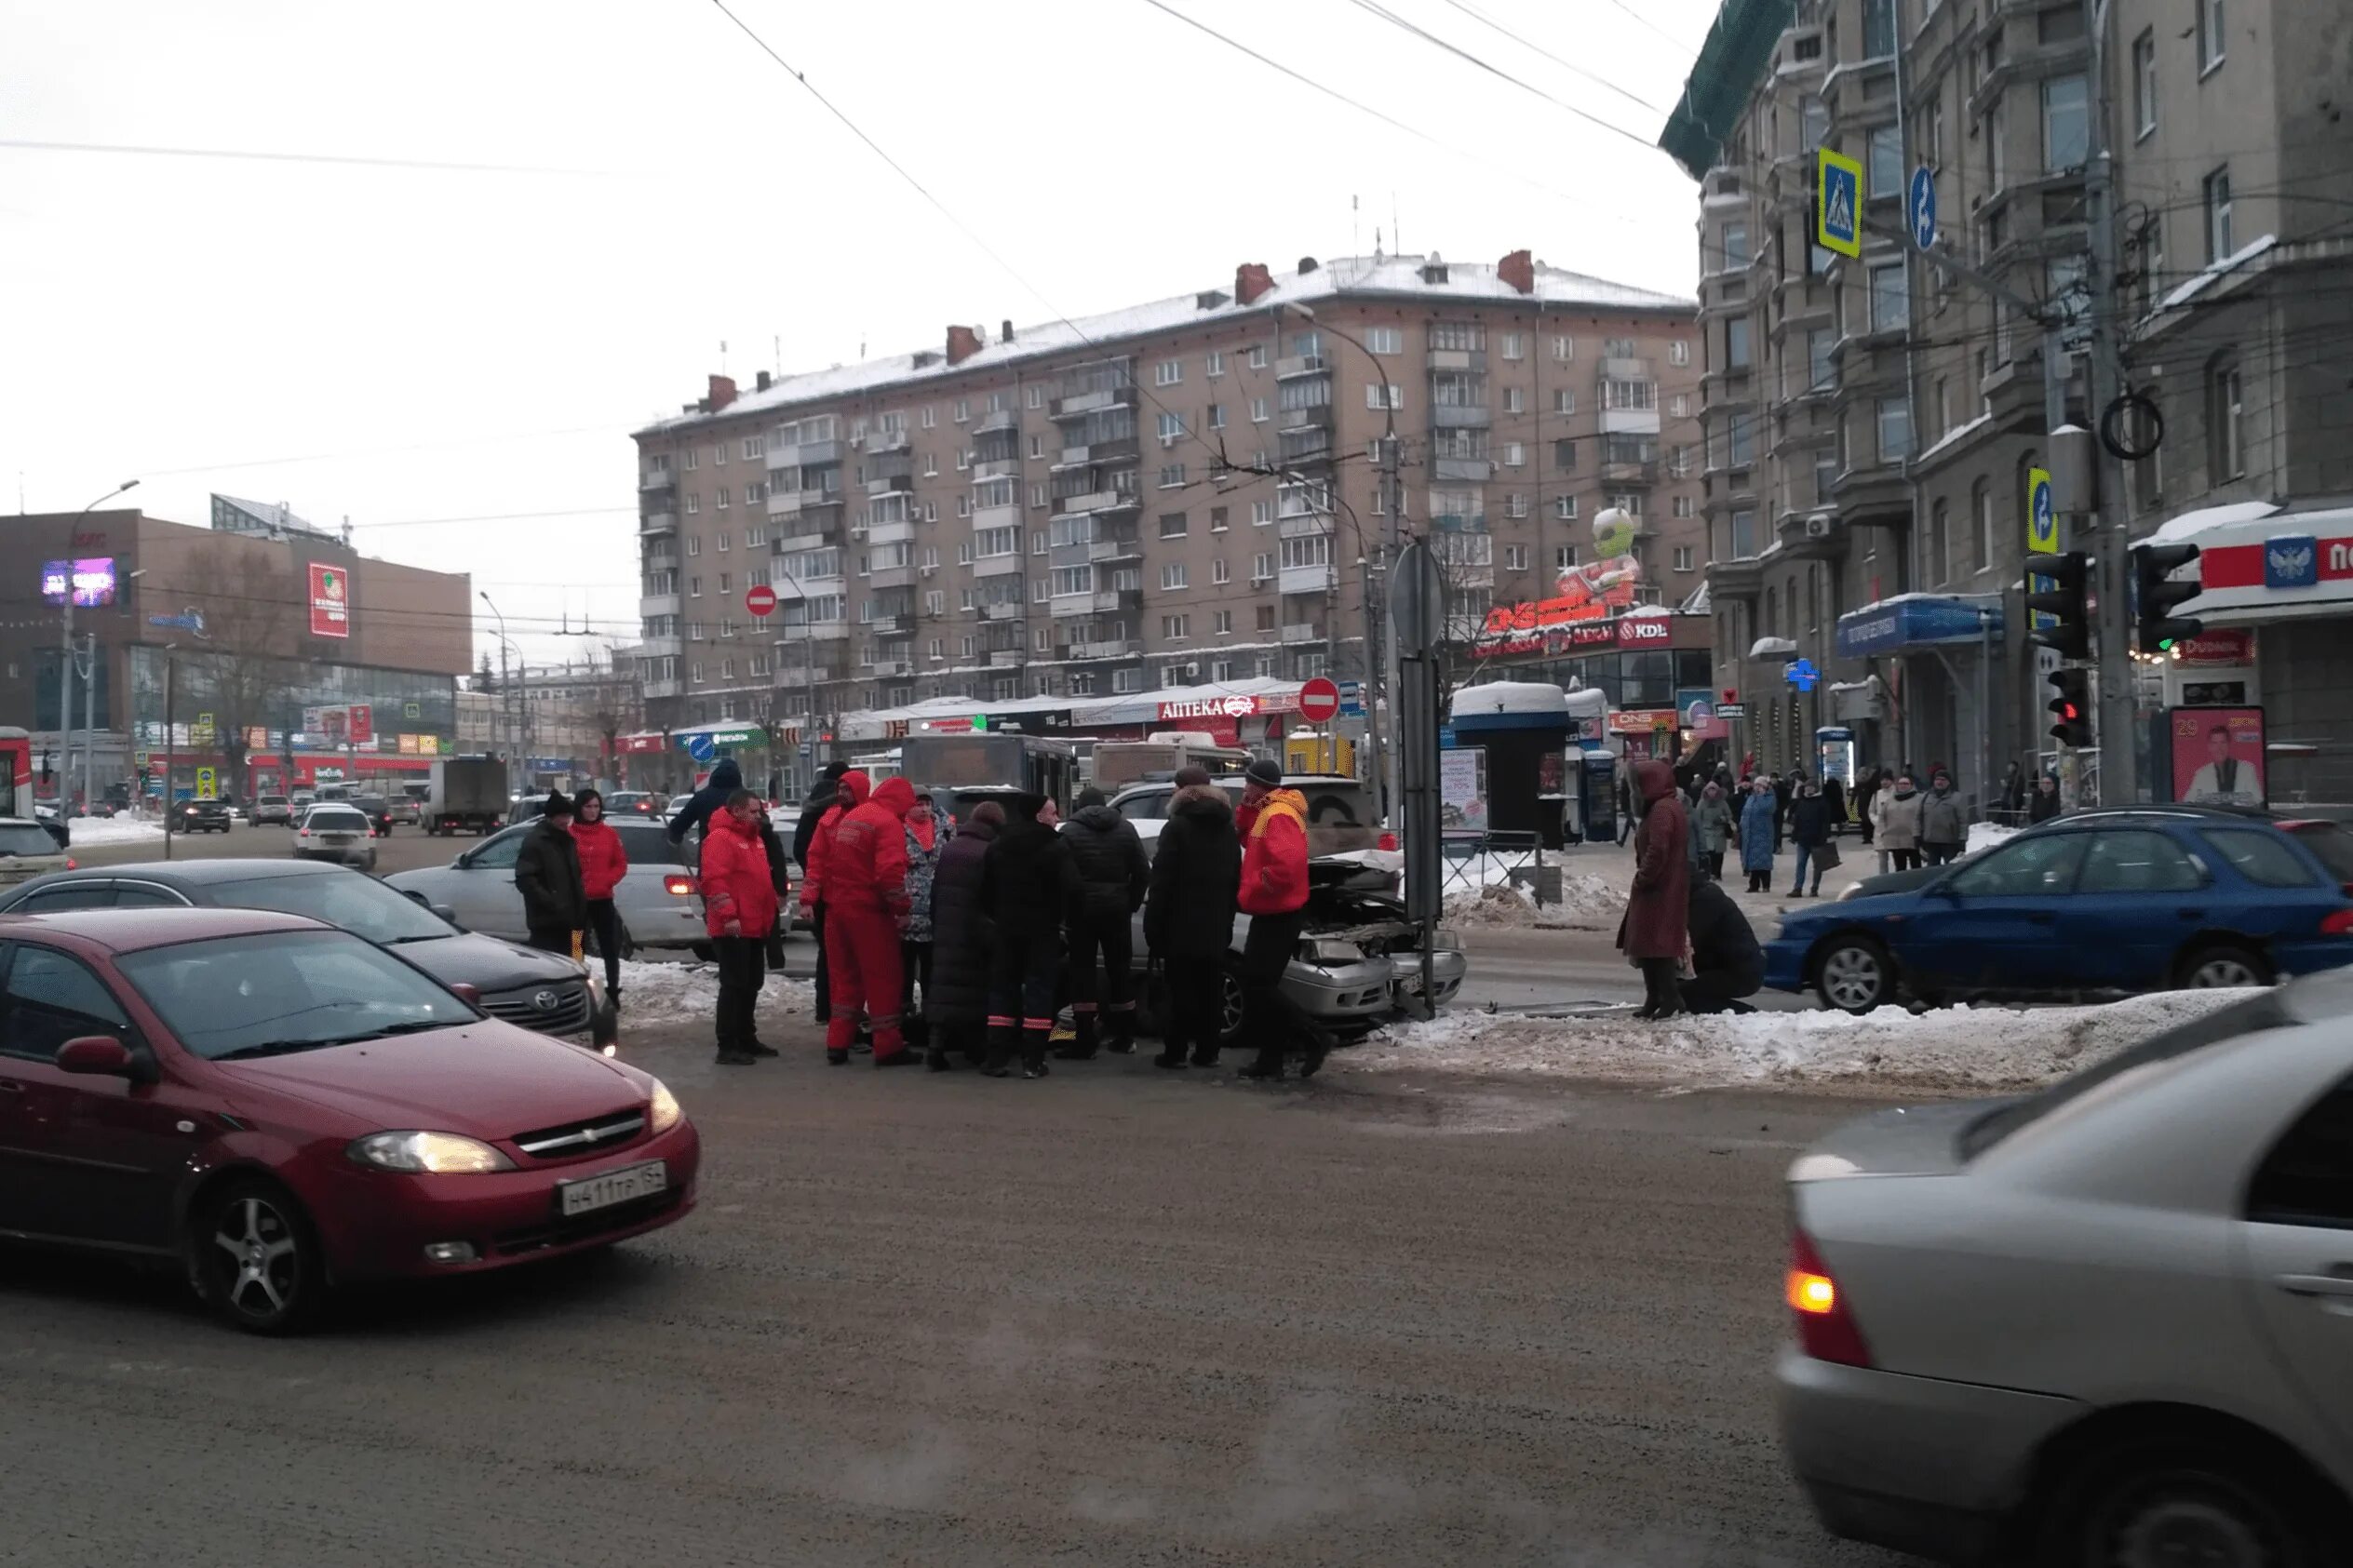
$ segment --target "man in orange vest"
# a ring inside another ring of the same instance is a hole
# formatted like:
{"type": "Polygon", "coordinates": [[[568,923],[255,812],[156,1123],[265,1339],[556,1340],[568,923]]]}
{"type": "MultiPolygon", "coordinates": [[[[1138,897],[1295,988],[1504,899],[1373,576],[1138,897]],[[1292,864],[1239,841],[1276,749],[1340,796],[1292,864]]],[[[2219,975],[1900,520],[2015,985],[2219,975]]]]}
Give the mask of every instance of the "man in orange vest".
{"type": "Polygon", "coordinates": [[[1244,1000],[1244,1035],[1258,1041],[1258,1057],[1241,1076],[1277,1081],[1283,1077],[1285,1049],[1295,1039],[1305,1046],[1304,1076],[1312,1076],[1321,1066],[1333,1039],[1283,988],[1283,981],[1304,928],[1309,892],[1306,803],[1299,792],[1283,787],[1281,767],[1264,757],[1250,763],[1236,824],[1244,849],[1237,906],[1250,919],[1240,972],[1244,1000]]]}

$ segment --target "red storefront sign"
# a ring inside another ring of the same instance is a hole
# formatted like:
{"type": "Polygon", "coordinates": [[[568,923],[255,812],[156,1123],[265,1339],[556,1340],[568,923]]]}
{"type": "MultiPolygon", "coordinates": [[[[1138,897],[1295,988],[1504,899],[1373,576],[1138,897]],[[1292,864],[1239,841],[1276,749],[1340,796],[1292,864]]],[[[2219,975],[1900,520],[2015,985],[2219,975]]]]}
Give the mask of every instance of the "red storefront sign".
{"type": "MultiPolygon", "coordinates": [[[[2267,543],[2257,543],[2214,546],[2202,550],[2197,562],[2202,590],[2262,588],[2267,586],[2265,558],[2267,543]]],[[[2353,580],[2353,537],[2327,537],[2314,540],[2313,575],[2319,582],[2353,580]]],[[[2289,519],[2272,519],[2276,524],[2289,519]]]]}
{"type": "Polygon", "coordinates": [[[309,599],[309,627],[311,636],[342,639],[349,637],[349,575],[343,568],[313,561],[308,568],[309,599]]]}
{"type": "Polygon", "coordinates": [[[664,737],[657,733],[642,733],[618,737],[617,750],[628,754],[659,753],[665,749],[664,737]]]}
{"type": "Polygon", "coordinates": [[[1665,615],[1628,615],[1617,621],[1617,644],[1625,647],[1671,643],[1673,635],[1670,617],[1665,615]]]}
{"type": "Polygon", "coordinates": [[[2255,632],[2250,627],[2215,627],[2175,645],[2175,663],[2185,666],[2210,667],[2237,667],[2253,664],[2255,655],[2255,632]]]}
{"type": "Polygon", "coordinates": [[[1163,701],[1158,704],[1157,717],[1161,722],[1223,719],[1230,725],[1253,715],[1294,710],[1297,705],[1296,695],[1284,699],[1232,694],[1218,698],[1163,701]]]}
{"type": "Polygon", "coordinates": [[[348,707],[347,738],[355,747],[371,748],[374,744],[371,704],[353,704],[348,707]]]}

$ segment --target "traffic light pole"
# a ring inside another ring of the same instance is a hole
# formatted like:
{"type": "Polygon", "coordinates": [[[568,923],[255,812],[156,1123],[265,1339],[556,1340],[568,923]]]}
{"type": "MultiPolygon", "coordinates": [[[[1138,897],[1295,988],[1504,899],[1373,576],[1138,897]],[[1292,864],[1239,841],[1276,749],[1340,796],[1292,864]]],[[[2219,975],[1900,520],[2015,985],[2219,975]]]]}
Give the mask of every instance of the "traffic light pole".
{"type": "MultiPolygon", "coordinates": [[[[2136,672],[2131,655],[2134,628],[2133,612],[2128,602],[2127,536],[2130,525],[2121,503],[2121,463],[2096,443],[2091,455],[2096,475],[2090,546],[2097,571],[2099,747],[2102,799],[2104,804],[2130,804],[2139,799],[2136,672]]],[[[2085,168],[2086,222],[2089,230],[2091,349],[2089,358],[2090,414],[2094,425],[2118,395],[2121,372],[2118,343],[2117,248],[2114,175],[2107,133],[2109,97],[2105,60],[2110,6],[2100,0],[2083,0],[2083,14],[2090,43],[2090,107],[2085,168]]]]}

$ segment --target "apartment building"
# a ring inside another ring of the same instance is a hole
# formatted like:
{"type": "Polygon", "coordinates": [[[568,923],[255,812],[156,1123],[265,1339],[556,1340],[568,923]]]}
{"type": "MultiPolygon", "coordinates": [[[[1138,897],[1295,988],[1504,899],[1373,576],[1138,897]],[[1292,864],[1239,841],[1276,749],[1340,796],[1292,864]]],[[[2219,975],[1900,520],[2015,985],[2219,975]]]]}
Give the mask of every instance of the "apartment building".
{"type": "Polygon", "coordinates": [[[1396,435],[1404,529],[1439,539],[1459,629],[1472,638],[1493,603],[1545,599],[1564,566],[1593,558],[1592,517],[1608,504],[1639,515],[1647,601],[1680,602],[1701,584],[1703,536],[1698,511],[1690,301],[1548,268],[1520,250],[1493,264],[1460,265],[1434,256],[1306,260],[1285,274],[1244,263],[1226,286],[1043,328],[948,327],[942,347],[757,383],[746,393],[722,376],[679,415],[639,431],[643,686],[649,725],[666,728],[773,717],[788,725],[948,697],[975,704],[1364,673],[1368,564],[1387,526],[1379,442],[1396,435]],[[767,623],[747,613],[745,593],[773,587],[781,603],[767,623]]]}
{"type": "Polygon", "coordinates": [[[1851,728],[1865,763],[1947,764],[1972,796],[2008,763],[2048,754],[2047,655],[2024,638],[2026,471],[2044,463],[2053,417],[2096,428],[2086,368],[2091,314],[2108,292],[2091,272],[2086,176],[2099,114],[2117,182],[2118,266],[2113,305],[2130,384],[2148,402],[2118,412],[2113,432],[2136,447],[2164,420],[2164,442],[2125,474],[2123,503],[2136,535],[2222,501],[2324,497],[2352,485],[2340,438],[2352,409],[2307,345],[2345,333],[2348,294],[2301,280],[2344,270],[2349,139],[2331,136],[2327,54],[2285,46],[2294,27],[2344,35],[2344,18],[2302,0],[2112,0],[2098,41],[2079,0],[1727,0],[1661,143],[1700,179],[1705,481],[1718,677],[1746,699],[1746,746],[1769,767],[1817,767],[1817,730],[1851,728]],[[1864,166],[1862,257],[1836,256],[1810,243],[1815,151],[1828,145],[1864,166]],[[1924,261],[1905,238],[1904,186],[1923,167],[1937,189],[1941,246],[2041,310],[2041,322],[1924,261]]]}

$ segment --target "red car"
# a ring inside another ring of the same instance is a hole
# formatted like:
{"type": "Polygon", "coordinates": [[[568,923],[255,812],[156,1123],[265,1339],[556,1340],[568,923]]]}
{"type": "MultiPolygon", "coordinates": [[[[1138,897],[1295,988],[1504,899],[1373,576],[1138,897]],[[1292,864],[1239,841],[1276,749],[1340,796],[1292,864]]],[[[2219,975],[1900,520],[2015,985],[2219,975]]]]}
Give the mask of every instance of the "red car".
{"type": "Polygon", "coordinates": [[[328,1290],[375,1280],[477,1272],[606,1245],[676,1222],[693,1207],[699,1135],[665,1086],[640,1069],[486,1016],[466,998],[358,936],[303,918],[253,910],[98,910],[0,918],[0,1237],[79,1245],[181,1262],[199,1294],[234,1326],[259,1333],[292,1333],[316,1313],[328,1290]]]}

